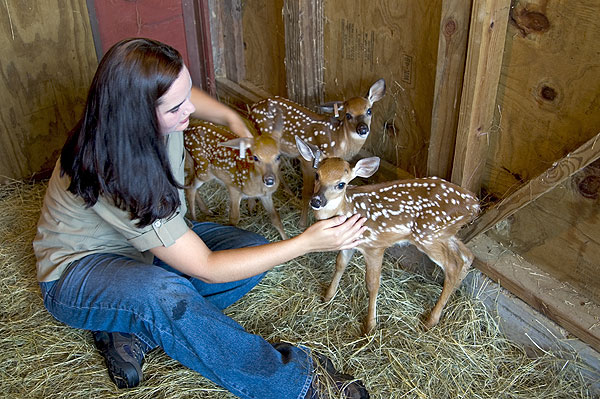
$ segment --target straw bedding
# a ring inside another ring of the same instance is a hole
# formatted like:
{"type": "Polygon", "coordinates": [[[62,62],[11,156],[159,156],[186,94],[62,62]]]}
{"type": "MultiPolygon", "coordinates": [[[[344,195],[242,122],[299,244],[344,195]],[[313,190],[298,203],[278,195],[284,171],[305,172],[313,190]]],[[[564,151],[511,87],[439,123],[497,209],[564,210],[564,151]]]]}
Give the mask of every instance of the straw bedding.
{"type": "MultiPolygon", "coordinates": [[[[367,304],[363,258],[356,254],[342,279],[337,296],[327,305],[320,300],[333,272],[335,253],[309,254],[277,267],[247,296],[227,310],[228,314],[247,328],[271,341],[286,341],[304,345],[328,355],[338,367],[364,380],[374,398],[520,398],[524,399],[593,398],[577,368],[564,367],[565,361],[548,352],[534,359],[528,358],[523,349],[503,338],[495,321],[478,301],[463,288],[452,295],[439,326],[424,332],[419,323],[419,316],[434,304],[441,290],[439,275],[426,275],[402,270],[403,259],[386,255],[378,301],[379,329],[369,336],[361,336],[360,331],[367,304]]],[[[54,320],[44,309],[35,277],[35,261],[31,246],[46,184],[15,181],[0,188],[0,396],[8,398],[233,398],[233,396],[196,373],[171,360],[159,349],[148,354],[144,367],[145,379],[141,386],[128,390],[118,390],[109,379],[101,356],[96,352],[89,332],[73,329],[54,320]]],[[[275,200],[288,235],[298,235],[299,200],[279,190],[275,200]]],[[[274,241],[280,238],[259,204],[255,214],[243,211],[240,227],[259,232],[274,241]]],[[[226,223],[227,194],[219,184],[209,183],[200,192],[217,216],[210,219],[226,223]]],[[[293,164],[287,163],[287,179],[296,175],[293,164]]],[[[297,187],[298,183],[291,180],[291,187],[297,187]]]]}

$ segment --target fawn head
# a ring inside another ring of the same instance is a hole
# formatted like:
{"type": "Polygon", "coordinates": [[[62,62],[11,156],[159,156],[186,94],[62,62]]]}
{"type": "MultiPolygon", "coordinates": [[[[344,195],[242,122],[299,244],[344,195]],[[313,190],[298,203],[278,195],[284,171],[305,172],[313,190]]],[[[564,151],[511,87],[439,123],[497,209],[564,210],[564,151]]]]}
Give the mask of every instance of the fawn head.
{"type": "Polygon", "coordinates": [[[322,152],[317,147],[302,140],[296,136],[296,141],[298,149],[302,157],[307,161],[312,163],[316,170],[314,192],[310,202],[311,207],[315,210],[336,210],[343,199],[349,182],[356,177],[360,177],[367,178],[373,175],[378,169],[380,162],[380,158],[376,157],[363,158],[356,163],[352,168],[349,163],[341,158],[335,157],[327,158],[323,158],[322,152]]]}
{"type": "Polygon", "coordinates": [[[218,146],[226,147],[240,151],[240,158],[248,157],[248,165],[252,165],[256,174],[261,176],[263,184],[267,187],[273,187],[277,182],[279,169],[281,160],[280,141],[283,128],[283,120],[278,116],[274,127],[271,132],[262,132],[253,138],[241,137],[219,143],[218,146]]]}
{"type": "Polygon", "coordinates": [[[334,112],[337,105],[337,111],[341,111],[342,122],[345,130],[353,135],[357,135],[361,139],[366,139],[370,131],[370,127],[372,115],[372,109],[373,104],[381,99],[385,94],[386,88],[384,79],[378,79],[370,88],[365,97],[355,97],[347,100],[343,103],[339,102],[330,105],[319,107],[326,112],[334,112]]]}

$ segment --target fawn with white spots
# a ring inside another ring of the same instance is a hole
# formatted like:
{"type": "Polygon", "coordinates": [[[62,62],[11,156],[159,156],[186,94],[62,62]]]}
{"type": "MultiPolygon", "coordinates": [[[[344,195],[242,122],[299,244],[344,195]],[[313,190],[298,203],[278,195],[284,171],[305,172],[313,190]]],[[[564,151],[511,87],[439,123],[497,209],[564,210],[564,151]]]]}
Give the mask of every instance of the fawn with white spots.
{"type": "Polygon", "coordinates": [[[196,219],[196,199],[201,210],[207,214],[211,214],[203,200],[197,196],[197,190],[203,183],[216,179],[223,183],[228,190],[230,203],[229,220],[232,225],[237,225],[240,218],[240,203],[242,198],[259,199],[270,216],[272,223],[283,239],[287,239],[280,217],[273,204],[272,195],[278,188],[280,181],[279,169],[281,158],[280,147],[281,121],[271,132],[258,134],[251,125],[247,124],[254,138],[240,138],[223,126],[204,121],[195,120],[185,131],[184,136],[185,147],[188,153],[187,164],[188,187],[185,192],[192,217],[196,219]],[[240,157],[240,148],[244,153],[240,157]]]}
{"type": "MultiPolygon", "coordinates": [[[[310,203],[318,220],[340,215],[360,214],[368,219],[365,223],[367,229],[363,235],[363,241],[357,248],[364,256],[366,264],[366,283],[369,296],[368,314],[364,327],[365,332],[372,331],[376,325],[376,300],[379,288],[383,256],[385,249],[395,244],[412,244],[443,269],[445,278],[441,295],[425,321],[425,328],[431,328],[438,323],[443,309],[449,298],[465,277],[473,260],[472,252],[455,236],[460,228],[472,220],[479,210],[479,201],[472,193],[458,186],[439,178],[422,178],[394,181],[362,186],[349,186],[348,183],[356,177],[370,177],[377,171],[380,161],[378,157],[365,158],[358,161],[353,168],[342,158],[326,158],[322,160],[318,149],[298,140],[298,147],[303,157],[317,165],[314,193],[310,203]]],[[[336,272],[323,300],[330,301],[335,294],[344,271],[354,252],[353,249],[339,251],[336,261],[336,272]]]]}
{"type": "Polygon", "coordinates": [[[306,226],[308,214],[309,203],[314,183],[314,171],[311,164],[301,158],[296,146],[295,137],[299,137],[303,140],[316,146],[328,156],[340,157],[349,160],[358,153],[364,144],[370,132],[373,104],[384,96],[386,87],[384,79],[379,79],[370,88],[365,97],[353,97],[338,105],[337,110],[343,113],[341,120],[316,113],[292,101],[279,97],[269,98],[252,105],[251,112],[262,132],[273,128],[274,119],[273,110],[284,118],[283,130],[281,140],[281,148],[283,153],[288,156],[300,159],[303,179],[302,200],[302,211],[300,221],[300,227],[306,226]]]}

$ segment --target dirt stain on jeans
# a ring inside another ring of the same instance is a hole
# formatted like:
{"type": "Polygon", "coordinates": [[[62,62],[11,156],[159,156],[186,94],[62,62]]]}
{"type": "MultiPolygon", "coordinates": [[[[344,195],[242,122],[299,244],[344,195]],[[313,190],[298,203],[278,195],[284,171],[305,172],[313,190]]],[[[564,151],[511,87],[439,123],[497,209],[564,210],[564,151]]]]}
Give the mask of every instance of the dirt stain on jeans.
{"type": "Polygon", "coordinates": [[[182,318],[186,311],[187,307],[187,301],[185,300],[180,300],[177,304],[173,309],[172,312],[172,316],[174,320],[178,320],[182,318]]]}

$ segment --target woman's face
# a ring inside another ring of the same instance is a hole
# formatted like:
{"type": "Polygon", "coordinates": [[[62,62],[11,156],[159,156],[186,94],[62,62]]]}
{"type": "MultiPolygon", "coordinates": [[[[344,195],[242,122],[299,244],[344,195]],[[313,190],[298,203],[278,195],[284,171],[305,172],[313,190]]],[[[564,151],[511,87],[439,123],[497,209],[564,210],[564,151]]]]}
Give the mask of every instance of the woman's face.
{"type": "Polygon", "coordinates": [[[156,110],[161,133],[165,135],[177,131],[182,131],[189,125],[189,117],[195,110],[195,106],[190,102],[192,83],[188,69],[184,66],[179,75],[165,94],[159,100],[159,104],[156,110]]]}

